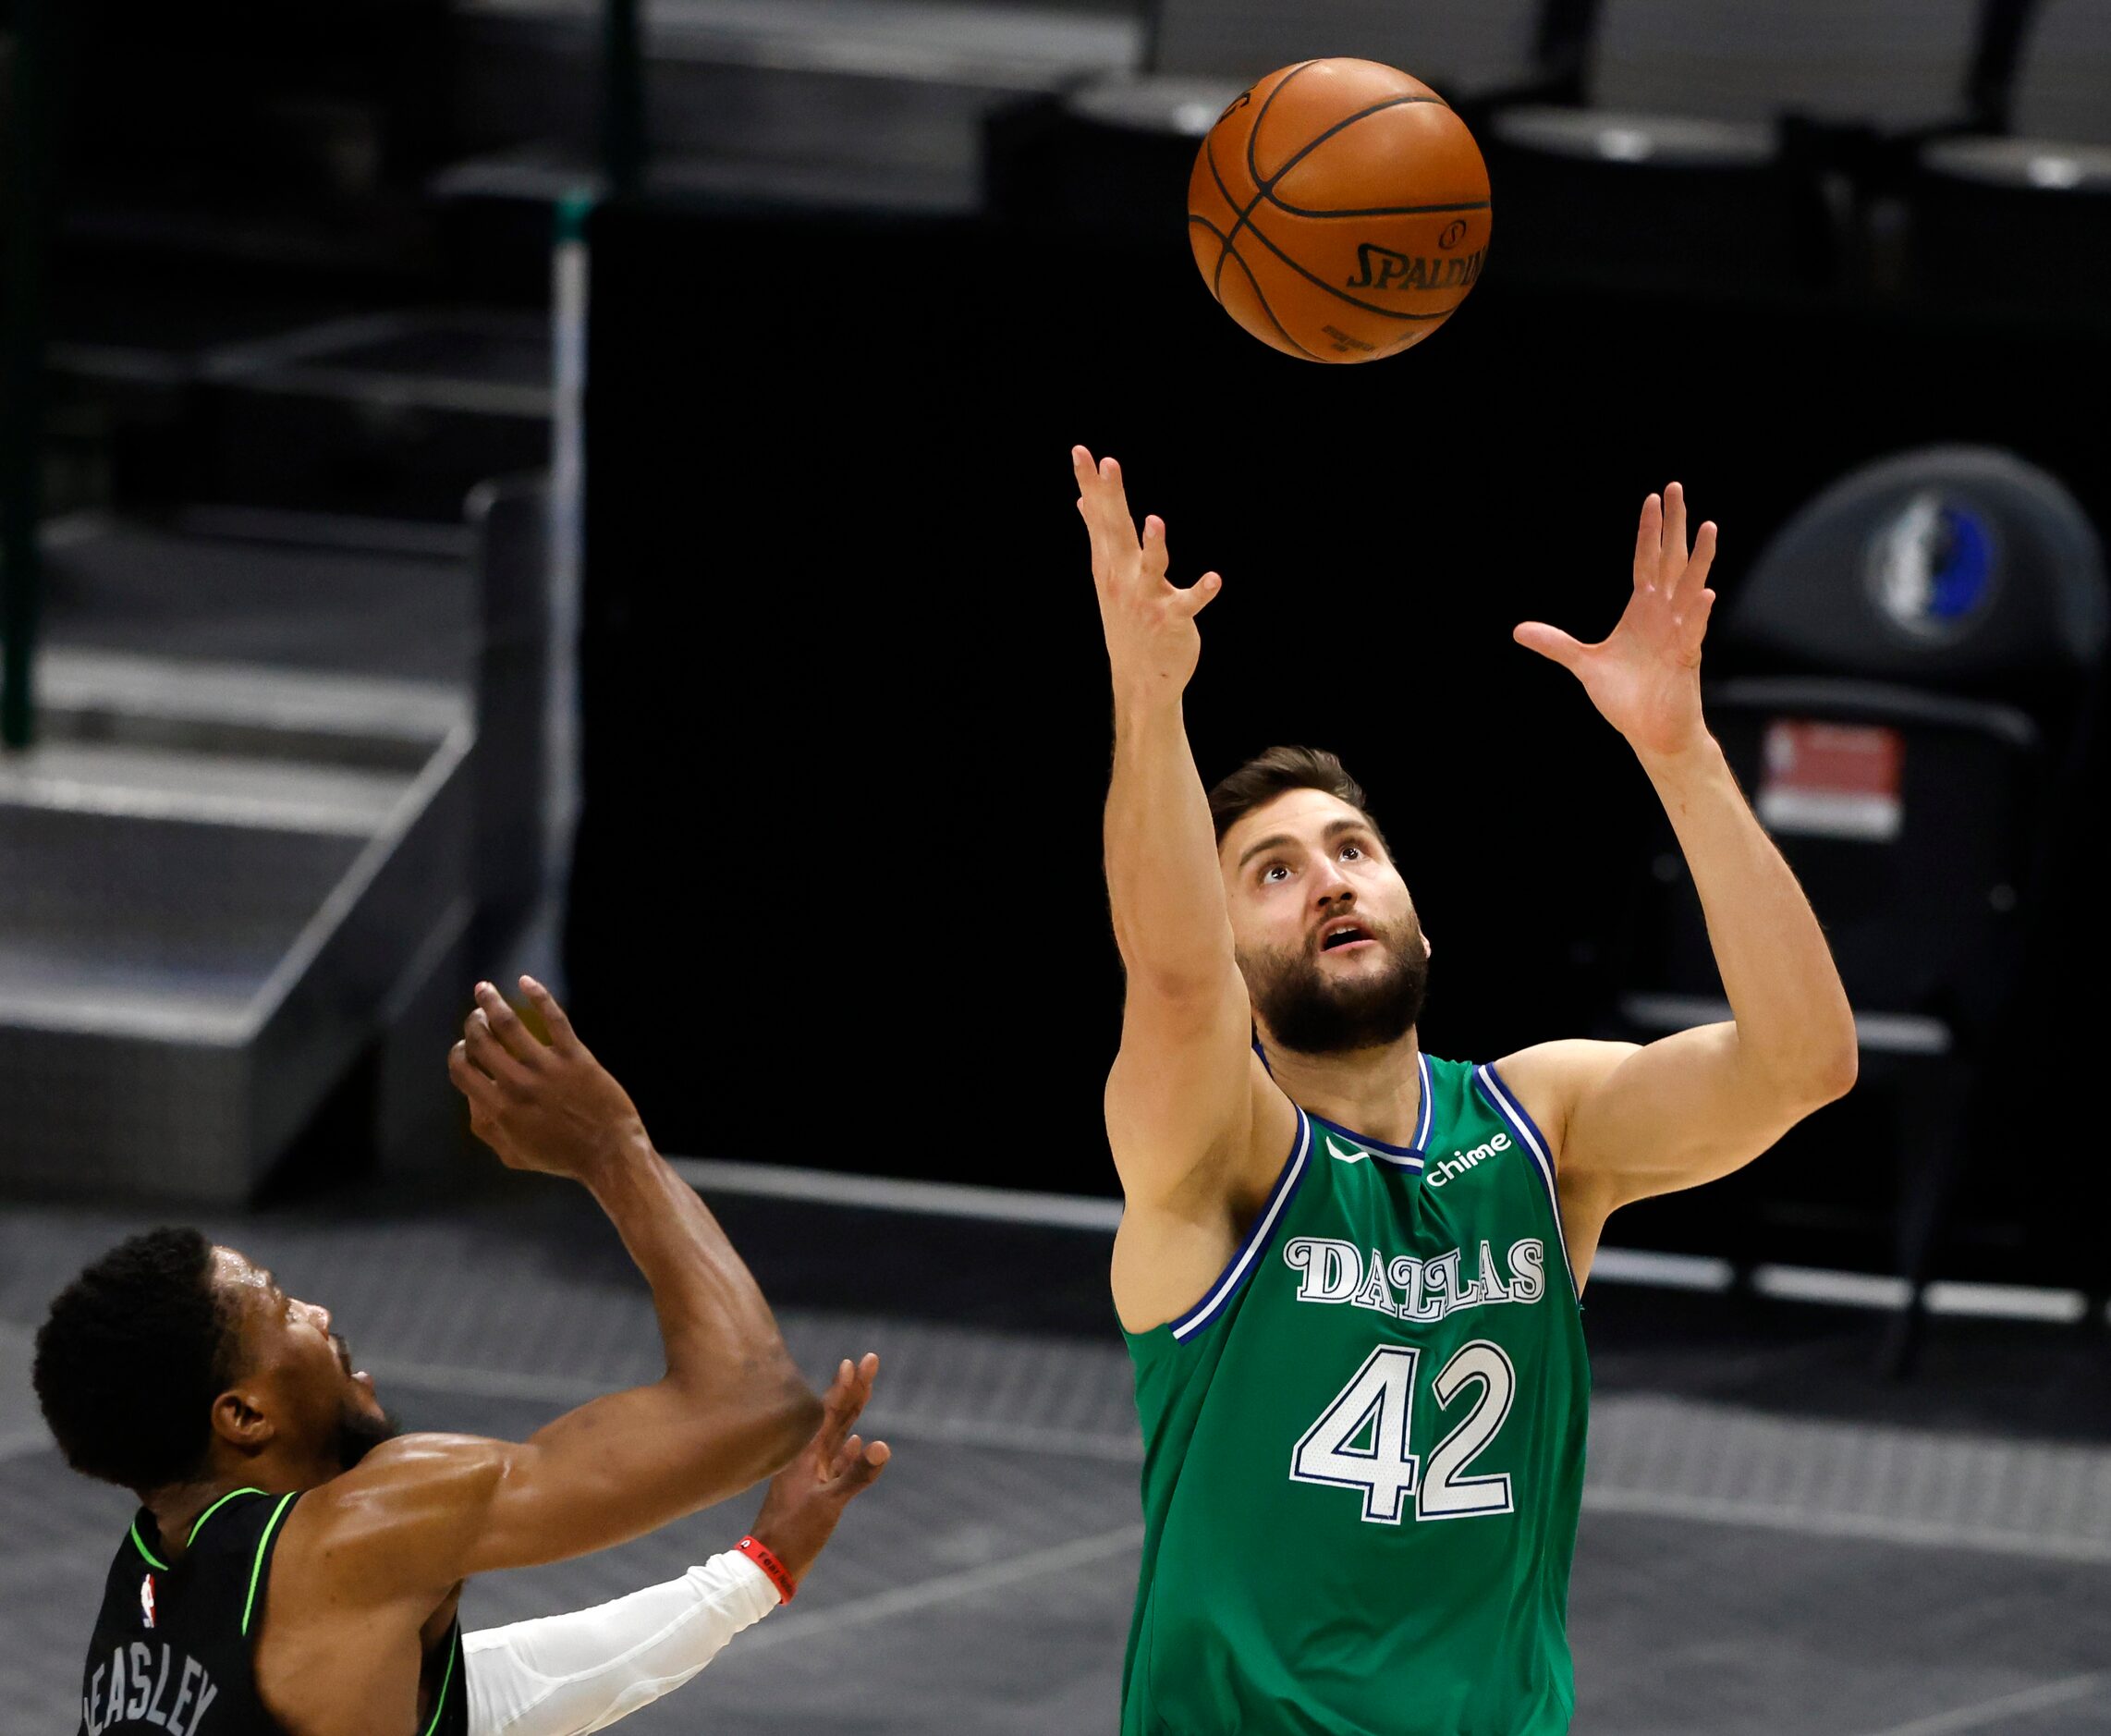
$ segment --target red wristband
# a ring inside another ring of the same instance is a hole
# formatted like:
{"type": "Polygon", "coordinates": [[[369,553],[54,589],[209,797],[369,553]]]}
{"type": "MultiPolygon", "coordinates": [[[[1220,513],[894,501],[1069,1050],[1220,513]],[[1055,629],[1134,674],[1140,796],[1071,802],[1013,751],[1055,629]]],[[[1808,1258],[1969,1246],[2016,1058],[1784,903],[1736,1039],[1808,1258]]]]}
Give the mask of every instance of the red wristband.
{"type": "Polygon", "coordinates": [[[796,1595],[796,1583],[775,1554],[750,1534],[743,1537],[737,1546],[737,1551],[750,1559],[772,1582],[786,1605],[796,1595]]]}

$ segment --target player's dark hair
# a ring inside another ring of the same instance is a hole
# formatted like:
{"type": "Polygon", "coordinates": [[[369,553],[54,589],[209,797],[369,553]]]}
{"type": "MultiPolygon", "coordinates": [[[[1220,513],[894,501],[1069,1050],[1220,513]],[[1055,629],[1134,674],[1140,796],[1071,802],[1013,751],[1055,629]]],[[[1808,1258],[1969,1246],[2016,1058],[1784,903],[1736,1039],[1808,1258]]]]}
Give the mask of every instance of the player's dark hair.
{"type": "Polygon", "coordinates": [[[239,1344],[233,1314],[213,1284],[213,1243],[194,1228],[161,1228],[130,1237],[88,1265],[55,1298],[36,1339],[32,1378],[43,1412],[67,1462],[78,1472],[142,1493],[193,1478],[203,1470],[209,1448],[211,1403],[238,1374],[239,1344]]]}
{"type": "Polygon", "coordinates": [[[1347,772],[1338,757],[1330,752],[1300,746],[1276,746],[1252,757],[1210,789],[1207,799],[1219,845],[1229,829],[1247,814],[1289,790],[1312,788],[1332,795],[1360,811],[1389,857],[1392,850],[1369,810],[1363,787],[1347,772]]]}

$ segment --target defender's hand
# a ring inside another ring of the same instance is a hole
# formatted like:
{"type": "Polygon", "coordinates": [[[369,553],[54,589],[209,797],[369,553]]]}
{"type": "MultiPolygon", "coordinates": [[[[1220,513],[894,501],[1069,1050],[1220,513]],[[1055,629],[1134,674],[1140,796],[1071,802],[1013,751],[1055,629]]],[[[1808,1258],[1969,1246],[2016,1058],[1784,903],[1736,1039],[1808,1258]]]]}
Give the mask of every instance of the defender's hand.
{"type": "Polygon", "coordinates": [[[1564,666],[1579,678],[1600,712],[1644,758],[1673,757],[1704,740],[1699,678],[1702,644],[1715,593],[1705,585],[1716,546],[1716,525],[1703,522],[1689,555],[1683,487],[1674,481],[1660,497],[1650,495],[1641,510],[1634,563],[1632,593],[1618,624],[1605,641],[1586,646],[1558,629],[1538,622],[1522,623],[1513,631],[1516,642],[1564,666]]]}
{"type": "Polygon", "coordinates": [[[750,1534],[775,1554],[796,1583],[802,1579],[830,1538],[848,1502],[875,1481],[892,1454],[885,1442],[867,1443],[848,1431],[870,1397],[880,1359],[868,1352],[855,1367],[845,1359],[824,1400],[824,1422],[806,1448],[772,1482],[750,1534]]]}
{"type": "Polygon", "coordinates": [[[472,1131],[509,1167],[584,1180],[645,1138],[642,1123],[629,1096],[578,1038],[562,1009],[543,984],[524,975],[519,984],[550,1035],[543,1042],[489,982],[476,984],[476,1005],[448,1058],[449,1076],[470,1103],[472,1131]]]}
{"type": "Polygon", "coordinates": [[[1111,457],[1095,462],[1086,447],[1076,446],[1071,455],[1080,495],[1078,505],[1090,533],[1092,562],[1117,694],[1147,697],[1183,691],[1199,661],[1200,639],[1195,617],[1221,589],[1221,577],[1212,570],[1183,591],[1168,582],[1165,525],[1154,514],[1146,519],[1141,542],[1128,504],[1118,464],[1111,457]]]}

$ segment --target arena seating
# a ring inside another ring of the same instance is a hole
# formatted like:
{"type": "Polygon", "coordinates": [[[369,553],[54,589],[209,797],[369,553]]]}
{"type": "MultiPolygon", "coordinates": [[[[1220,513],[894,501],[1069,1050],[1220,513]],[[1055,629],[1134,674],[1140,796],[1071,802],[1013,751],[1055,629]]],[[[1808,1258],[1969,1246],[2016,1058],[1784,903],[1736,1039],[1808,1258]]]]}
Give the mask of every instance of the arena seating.
{"type": "Polygon", "coordinates": [[[2042,0],[2025,22],[2006,104],[2006,131],[1934,140],[1920,150],[1912,181],[1909,288],[1917,299],[1956,305],[2101,315],[2103,261],[2111,257],[2111,4],[2105,0],[2042,0]]]}
{"type": "MultiPolygon", "coordinates": [[[[1895,1365],[1911,1356],[1919,1292],[1928,1278],[1991,1074],[1987,1064],[2031,947],[2043,944],[2043,871],[2073,801],[2082,715],[2106,642],[2107,595],[2101,544],[2080,507],[2052,477],[1997,449],[1934,446],[1884,459],[1843,479],[1794,516],[1762,554],[1718,629],[1726,653],[1754,672],[1712,687],[1710,721],[1763,821],[1820,910],[1859,1021],[1864,1090],[1886,1094],[1901,1164],[1896,1252],[1916,1297],[1889,1349],[1895,1365]]],[[[1611,1028],[1640,1040],[1727,1015],[1698,899],[1670,833],[1661,827],[1651,874],[1641,877],[1611,1028]]]]}
{"type": "Polygon", "coordinates": [[[1778,0],[1762,8],[1727,0],[1602,0],[1584,53],[1581,106],[1517,105],[1498,114],[1485,143],[1504,211],[1508,268],[1543,275],[1604,281],[1652,280],[1686,287],[1817,291],[1836,287],[1849,274],[1852,172],[1872,141],[1958,128],[1970,120],[1983,35],[1983,0],[1778,0]]]}
{"type": "MultiPolygon", "coordinates": [[[[1280,66],[1320,55],[1370,58],[1406,68],[1436,89],[1472,120],[1499,101],[1558,97],[1573,79],[1575,6],[1567,0],[1490,0],[1470,6],[1405,6],[1384,0],[1325,0],[1287,7],[1260,0],[1158,0],[1149,12],[1142,68],[1092,78],[1056,101],[1028,104],[999,118],[992,129],[993,183],[1001,202],[1081,226],[1148,239],[1167,211],[1178,213],[1198,141],[1244,83],[1280,66]]],[[[1166,231],[1184,247],[1184,229],[1166,231]]]]}

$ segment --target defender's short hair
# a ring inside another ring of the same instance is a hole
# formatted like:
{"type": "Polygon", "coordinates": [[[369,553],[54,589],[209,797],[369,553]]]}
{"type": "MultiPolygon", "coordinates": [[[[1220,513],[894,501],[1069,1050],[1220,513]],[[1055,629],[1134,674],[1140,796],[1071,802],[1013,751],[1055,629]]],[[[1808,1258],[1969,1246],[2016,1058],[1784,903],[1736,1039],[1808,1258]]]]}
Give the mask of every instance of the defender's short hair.
{"type": "Polygon", "coordinates": [[[210,1448],[212,1402],[238,1375],[239,1345],[233,1311],[213,1285],[213,1243],[194,1228],[160,1228],[128,1238],[87,1266],[56,1296],[36,1338],[32,1378],[43,1412],[68,1464],[80,1473],[142,1493],[193,1478],[203,1471],[210,1448]]]}
{"type": "Polygon", "coordinates": [[[1392,850],[1369,809],[1363,787],[1347,772],[1338,757],[1330,752],[1300,746],[1276,746],[1252,757],[1209,790],[1207,799],[1219,845],[1230,828],[1247,814],[1289,790],[1311,788],[1327,793],[1358,809],[1390,857],[1392,850]]]}

